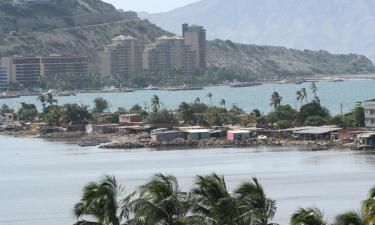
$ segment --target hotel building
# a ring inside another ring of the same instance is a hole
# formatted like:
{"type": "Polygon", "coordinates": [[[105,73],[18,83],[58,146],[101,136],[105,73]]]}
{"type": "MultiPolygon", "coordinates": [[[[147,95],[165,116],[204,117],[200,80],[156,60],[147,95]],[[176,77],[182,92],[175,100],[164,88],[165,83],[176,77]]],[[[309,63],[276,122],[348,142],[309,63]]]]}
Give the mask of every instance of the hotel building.
{"type": "Polygon", "coordinates": [[[113,42],[109,45],[104,46],[104,50],[100,54],[100,73],[103,75],[117,74],[118,75],[125,75],[133,73],[142,71],[142,56],[143,46],[140,41],[135,38],[131,36],[119,36],[111,40],[113,42]]]}
{"type": "Polygon", "coordinates": [[[165,36],[158,38],[154,44],[146,47],[143,54],[143,69],[147,71],[154,72],[162,72],[169,73],[177,71],[188,74],[192,74],[196,69],[196,56],[195,51],[192,50],[190,45],[186,44],[184,39],[180,37],[176,36],[165,36]]]}
{"type": "Polygon", "coordinates": [[[202,26],[198,26],[194,25],[190,26],[187,24],[183,24],[182,26],[182,30],[183,38],[185,39],[185,43],[191,46],[192,50],[194,50],[196,55],[196,67],[203,70],[206,69],[207,65],[207,59],[206,61],[207,56],[206,35],[206,31],[202,26]]]}
{"type": "Polygon", "coordinates": [[[70,56],[65,56],[53,55],[46,57],[21,57],[17,56],[11,57],[5,57],[1,58],[1,66],[6,68],[8,80],[16,84],[16,82],[26,87],[38,87],[40,83],[41,79],[47,78],[53,76],[63,76],[67,74],[78,74],[76,75],[88,74],[88,57],[70,56]]]}

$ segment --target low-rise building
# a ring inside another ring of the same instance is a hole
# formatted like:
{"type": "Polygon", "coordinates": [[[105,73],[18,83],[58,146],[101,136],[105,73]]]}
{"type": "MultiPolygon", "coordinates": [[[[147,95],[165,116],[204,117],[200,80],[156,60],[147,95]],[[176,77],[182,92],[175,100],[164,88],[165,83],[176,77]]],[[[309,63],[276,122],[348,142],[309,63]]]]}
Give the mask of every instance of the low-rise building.
{"type": "Polygon", "coordinates": [[[134,125],[142,123],[143,119],[143,116],[139,114],[124,114],[119,116],[119,123],[121,126],[134,125]]]}
{"type": "Polygon", "coordinates": [[[357,138],[361,145],[371,146],[375,146],[375,132],[366,132],[368,133],[359,134],[357,138]]]}
{"type": "Polygon", "coordinates": [[[188,136],[187,134],[187,138],[194,141],[194,140],[198,140],[209,139],[210,137],[210,130],[208,129],[190,129],[192,130],[187,130],[188,136]]]}
{"type": "Polygon", "coordinates": [[[227,139],[233,141],[243,140],[248,139],[250,138],[250,134],[249,130],[231,130],[233,131],[228,131],[227,134],[227,139]]]}
{"type": "Polygon", "coordinates": [[[116,127],[118,127],[118,124],[89,124],[85,126],[86,133],[91,134],[111,134],[116,132],[116,127]]]}
{"type": "Polygon", "coordinates": [[[341,128],[329,126],[324,126],[322,127],[306,127],[300,130],[295,131],[294,134],[295,138],[299,139],[300,140],[328,140],[332,139],[332,134],[337,132],[343,129],[341,128]]]}
{"type": "Polygon", "coordinates": [[[375,99],[371,99],[373,100],[369,100],[363,103],[363,105],[365,112],[365,124],[366,128],[373,129],[375,129],[375,99]]]}
{"type": "Polygon", "coordinates": [[[167,131],[165,132],[160,132],[152,133],[151,136],[151,141],[156,143],[165,142],[169,142],[179,138],[184,139],[186,138],[186,133],[179,131],[167,131]]]}

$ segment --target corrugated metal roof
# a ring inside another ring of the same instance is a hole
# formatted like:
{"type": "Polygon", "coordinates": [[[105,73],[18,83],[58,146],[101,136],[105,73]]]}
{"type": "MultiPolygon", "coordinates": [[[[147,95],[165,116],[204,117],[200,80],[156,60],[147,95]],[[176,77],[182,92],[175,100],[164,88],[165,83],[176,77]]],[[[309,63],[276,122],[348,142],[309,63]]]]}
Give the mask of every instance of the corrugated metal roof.
{"type": "Polygon", "coordinates": [[[342,130],[342,128],[334,127],[310,127],[308,128],[296,131],[295,133],[298,134],[324,134],[337,131],[342,130]]]}

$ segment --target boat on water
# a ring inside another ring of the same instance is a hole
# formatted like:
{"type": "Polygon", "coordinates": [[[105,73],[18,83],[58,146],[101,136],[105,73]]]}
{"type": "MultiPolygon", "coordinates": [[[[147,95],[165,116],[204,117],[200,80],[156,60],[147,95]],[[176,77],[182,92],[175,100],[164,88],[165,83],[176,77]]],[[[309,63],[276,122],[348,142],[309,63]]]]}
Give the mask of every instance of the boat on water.
{"type": "Polygon", "coordinates": [[[118,92],[134,92],[134,90],[129,88],[117,88],[113,86],[111,87],[107,87],[102,89],[103,92],[115,93],[118,92]]]}
{"type": "Polygon", "coordinates": [[[323,81],[330,82],[342,82],[345,80],[343,78],[339,77],[326,77],[328,78],[324,78],[323,81]]]}
{"type": "Polygon", "coordinates": [[[22,96],[21,95],[15,94],[5,92],[0,95],[0,99],[14,98],[18,98],[22,96]]]}
{"type": "Polygon", "coordinates": [[[58,92],[54,95],[61,97],[77,96],[76,95],[76,93],[72,91],[65,91],[61,92],[58,92]]]}
{"type": "Polygon", "coordinates": [[[167,88],[163,90],[170,91],[180,91],[195,90],[202,90],[203,88],[202,86],[198,86],[182,85],[184,86],[173,87],[167,88]]]}
{"type": "Polygon", "coordinates": [[[145,90],[160,90],[160,88],[150,85],[147,87],[143,89],[145,90]]]}
{"type": "Polygon", "coordinates": [[[262,85],[262,83],[258,82],[237,82],[233,83],[229,86],[234,88],[245,87],[249,87],[262,85]]]}

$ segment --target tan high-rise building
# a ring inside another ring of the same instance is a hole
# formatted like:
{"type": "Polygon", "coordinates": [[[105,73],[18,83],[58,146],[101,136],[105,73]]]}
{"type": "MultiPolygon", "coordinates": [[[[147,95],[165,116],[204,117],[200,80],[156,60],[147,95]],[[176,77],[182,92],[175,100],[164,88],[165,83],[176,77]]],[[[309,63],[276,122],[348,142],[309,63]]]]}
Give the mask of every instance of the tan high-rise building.
{"type": "Polygon", "coordinates": [[[176,71],[188,74],[192,74],[196,69],[196,56],[195,51],[192,50],[190,45],[185,44],[185,42],[183,38],[176,36],[164,36],[157,39],[156,43],[152,45],[146,47],[143,54],[143,69],[147,71],[154,72],[164,72],[168,73],[176,71]]]}
{"type": "Polygon", "coordinates": [[[190,26],[187,24],[183,24],[182,26],[182,30],[183,38],[185,39],[185,43],[191,46],[192,50],[196,51],[196,67],[200,69],[205,69],[207,66],[207,58],[206,35],[206,31],[202,26],[198,26],[194,25],[190,26]]]}
{"type": "Polygon", "coordinates": [[[102,75],[111,75],[109,74],[125,75],[133,73],[142,71],[142,56],[143,46],[140,41],[130,36],[119,36],[111,40],[112,44],[104,46],[104,50],[100,54],[100,71],[102,75]]]}

